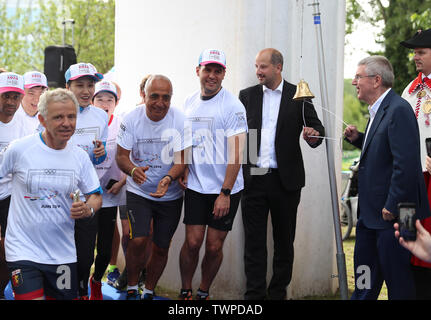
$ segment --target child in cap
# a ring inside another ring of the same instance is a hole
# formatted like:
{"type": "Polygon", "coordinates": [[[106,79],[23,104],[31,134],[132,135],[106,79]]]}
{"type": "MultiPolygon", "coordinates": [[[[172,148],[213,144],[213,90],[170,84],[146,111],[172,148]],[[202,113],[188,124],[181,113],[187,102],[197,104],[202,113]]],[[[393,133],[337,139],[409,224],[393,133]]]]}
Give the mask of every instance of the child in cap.
{"type": "Polygon", "coordinates": [[[97,236],[97,253],[94,272],[90,279],[90,283],[91,293],[90,300],[103,300],[103,296],[101,290],[101,280],[106,270],[111,258],[111,252],[113,236],[115,228],[117,212],[118,206],[126,204],[126,198],[124,186],[126,182],[126,175],[119,169],[115,160],[117,149],[116,139],[121,123],[121,119],[116,115],[114,115],[114,110],[118,103],[118,98],[116,86],[112,82],[103,80],[96,84],[93,99],[93,105],[107,113],[109,119],[108,130],[108,138],[106,146],[107,156],[105,161],[95,166],[103,191],[103,203],[102,208],[98,211],[97,236]]]}
{"type": "Polygon", "coordinates": [[[17,111],[16,116],[22,119],[27,134],[35,133],[40,124],[37,113],[38,113],[37,108],[40,96],[47,90],[48,86],[47,81],[47,77],[43,73],[36,71],[29,71],[24,74],[24,88],[25,94],[22,100],[21,106],[17,111]]]}
{"type": "MultiPolygon", "coordinates": [[[[92,99],[94,95],[96,83],[103,79],[103,75],[97,72],[96,68],[91,63],[77,63],[69,67],[65,74],[66,85],[66,89],[72,91],[77,99],[80,106],[80,111],[77,116],[77,120],[75,134],[71,137],[71,142],[86,151],[95,166],[100,164],[105,160],[107,155],[105,147],[108,136],[108,117],[105,111],[92,105],[92,99]]],[[[94,260],[94,252],[97,229],[97,220],[98,212],[94,217],[84,220],[76,221],[75,226],[75,239],[77,251],[77,263],[79,290],[78,294],[81,300],[88,300],[88,282],[90,274],[90,270],[94,260]]]]}

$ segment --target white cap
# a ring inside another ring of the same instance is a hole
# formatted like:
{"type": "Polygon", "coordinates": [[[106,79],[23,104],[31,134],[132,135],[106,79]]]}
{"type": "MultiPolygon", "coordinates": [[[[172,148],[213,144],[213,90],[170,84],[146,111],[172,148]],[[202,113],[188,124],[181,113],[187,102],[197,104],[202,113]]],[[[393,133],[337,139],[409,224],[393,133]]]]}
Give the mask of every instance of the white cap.
{"type": "Polygon", "coordinates": [[[220,50],[216,49],[207,49],[201,52],[199,59],[199,65],[203,66],[209,64],[213,64],[213,63],[221,65],[224,68],[226,68],[226,58],[224,52],[220,50]]]}
{"type": "Polygon", "coordinates": [[[91,64],[89,63],[77,63],[79,64],[74,64],[69,67],[65,73],[65,79],[67,83],[71,80],[75,80],[79,78],[84,76],[88,76],[94,79],[96,82],[102,79],[103,79],[103,74],[97,72],[96,68],[91,64]]]}
{"type": "Polygon", "coordinates": [[[17,74],[12,72],[2,72],[4,73],[0,73],[0,93],[9,92],[18,92],[22,94],[25,94],[24,87],[24,80],[23,76],[17,74]]]}
{"type": "Polygon", "coordinates": [[[94,98],[98,93],[103,92],[108,92],[114,95],[117,100],[118,100],[116,86],[110,81],[103,80],[103,81],[96,83],[94,97],[93,95],[93,100],[94,98]]]}
{"type": "Polygon", "coordinates": [[[47,77],[43,73],[36,71],[29,71],[31,72],[27,72],[23,75],[24,79],[24,87],[27,89],[38,86],[42,86],[43,87],[48,88],[47,79],[47,77]]]}

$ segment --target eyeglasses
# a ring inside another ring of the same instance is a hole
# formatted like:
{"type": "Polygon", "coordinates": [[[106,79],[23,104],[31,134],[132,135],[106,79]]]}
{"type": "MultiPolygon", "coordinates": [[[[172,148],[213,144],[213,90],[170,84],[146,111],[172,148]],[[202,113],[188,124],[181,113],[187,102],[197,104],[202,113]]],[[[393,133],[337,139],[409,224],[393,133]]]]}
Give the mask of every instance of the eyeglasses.
{"type": "Polygon", "coordinates": [[[367,75],[363,76],[359,75],[355,75],[354,80],[358,81],[359,79],[363,78],[374,77],[378,75],[367,75]]]}

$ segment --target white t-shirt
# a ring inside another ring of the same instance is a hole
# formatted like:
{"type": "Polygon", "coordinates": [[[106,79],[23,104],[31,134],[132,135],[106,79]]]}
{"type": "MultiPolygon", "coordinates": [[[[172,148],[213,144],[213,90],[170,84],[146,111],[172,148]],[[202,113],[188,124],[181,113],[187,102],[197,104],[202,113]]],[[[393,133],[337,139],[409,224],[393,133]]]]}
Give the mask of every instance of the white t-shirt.
{"type": "Polygon", "coordinates": [[[174,107],[170,107],[166,115],[162,120],[155,122],[148,118],[145,105],[140,105],[128,113],[124,118],[121,125],[117,140],[118,145],[127,150],[131,150],[130,159],[133,164],[140,167],[149,166],[149,168],[146,172],[147,180],[141,185],[136,184],[130,176],[127,177],[127,190],[148,199],[156,201],[166,201],[178,199],[182,196],[182,190],[177,181],[173,181],[164,197],[160,198],[151,197],[149,194],[157,190],[157,186],[161,178],[168,173],[173,164],[173,158],[174,152],[178,152],[191,146],[185,142],[184,135],[185,127],[184,129],[185,119],[183,113],[174,107]]]}
{"type": "Polygon", "coordinates": [[[86,151],[90,158],[94,163],[93,159],[94,159],[93,153],[94,147],[93,141],[97,139],[102,141],[102,142],[106,143],[108,136],[108,118],[107,113],[103,110],[94,106],[90,105],[84,108],[80,108],[79,114],[78,112],[75,132],[71,139],[71,142],[86,151]]]}
{"type": "Polygon", "coordinates": [[[117,150],[117,143],[116,141],[120,126],[121,122],[121,118],[117,116],[113,115],[111,123],[109,124],[108,135],[106,146],[107,158],[100,164],[95,166],[100,182],[101,186],[103,190],[103,207],[114,207],[126,204],[126,189],[124,186],[118,194],[108,193],[105,187],[111,179],[119,181],[124,178],[124,173],[119,169],[115,158],[117,150]]]}
{"type": "Polygon", "coordinates": [[[422,171],[426,173],[426,162],[427,150],[425,140],[426,138],[431,137],[431,116],[425,113],[423,107],[425,102],[431,100],[431,89],[425,84],[422,89],[419,85],[411,94],[409,90],[413,83],[417,79],[415,79],[405,88],[402,94],[402,98],[406,99],[411,105],[413,110],[417,116],[418,125],[419,129],[420,143],[421,157],[422,171]],[[418,93],[422,91],[424,92],[424,96],[418,98],[418,93]]]}
{"type": "MultiPolygon", "coordinates": [[[[0,165],[2,161],[3,154],[8,146],[13,140],[21,138],[26,135],[25,126],[22,121],[19,117],[14,116],[9,123],[4,123],[0,121],[0,165]]],[[[0,201],[11,195],[11,175],[7,175],[0,179],[0,201]]]]}
{"type": "MultiPolygon", "coordinates": [[[[219,194],[224,181],[228,162],[227,147],[227,138],[238,134],[247,132],[246,111],[240,100],[226,90],[222,88],[217,95],[208,100],[201,100],[199,91],[186,98],[183,109],[187,119],[191,123],[193,138],[192,148],[193,152],[192,164],[189,165],[188,188],[200,193],[209,194],[219,194]]],[[[242,166],[232,189],[232,194],[239,192],[243,189],[243,183],[242,166]]]]}
{"type": "Polygon", "coordinates": [[[57,150],[50,148],[42,141],[41,136],[37,133],[13,142],[5,152],[3,162],[0,168],[0,176],[3,177],[8,174],[12,174],[12,187],[14,192],[11,201],[8,217],[8,225],[5,238],[6,260],[11,261],[27,260],[44,264],[59,264],[76,262],[76,252],[74,234],[74,221],[70,216],[70,210],[72,203],[69,194],[78,188],[85,194],[91,193],[97,190],[100,185],[96,172],[86,153],[79,148],[69,143],[65,149],[57,150]]]}
{"type": "Polygon", "coordinates": [[[26,134],[24,135],[28,135],[36,133],[40,124],[38,117],[38,113],[37,112],[35,116],[29,116],[25,111],[22,105],[20,105],[14,116],[20,118],[23,122],[24,128],[23,128],[26,134]]]}

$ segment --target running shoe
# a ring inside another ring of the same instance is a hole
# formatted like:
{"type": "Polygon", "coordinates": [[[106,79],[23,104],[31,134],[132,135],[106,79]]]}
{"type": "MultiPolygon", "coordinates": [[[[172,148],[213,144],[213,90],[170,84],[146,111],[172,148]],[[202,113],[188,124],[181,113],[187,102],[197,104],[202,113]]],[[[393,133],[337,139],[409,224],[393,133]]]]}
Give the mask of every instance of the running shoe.
{"type": "Polygon", "coordinates": [[[102,286],[102,282],[93,281],[93,275],[92,275],[89,281],[90,283],[90,292],[91,290],[90,300],[103,300],[103,296],[101,288],[102,286]]]}
{"type": "Polygon", "coordinates": [[[127,293],[126,300],[141,300],[141,296],[138,292],[137,290],[128,290],[127,293]]]}
{"type": "Polygon", "coordinates": [[[155,295],[155,291],[153,294],[149,293],[146,293],[141,296],[141,300],[153,300],[155,295]]]}
{"type": "Polygon", "coordinates": [[[179,299],[182,300],[193,300],[192,294],[192,290],[190,289],[181,289],[180,292],[179,299]]]}
{"type": "Polygon", "coordinates": [[[120,275],[116,281],[114,282],[113,287],[120,291],[125,291],[127,288],[127,273],[125,269],[120,275]]]}
{"type": "Polygon", "coordinates": [[[119,277],[120,277],[120,273],[118,268],[115,268],[113,271],[108,273],[107,276],[107,281],[108,285],[114,286],[114,284],[119,277]]]}
{"type": "Polygon", "coordinates": [[[209,294],[201,294],[197,293],[195,299],[196,300],[209,300],[209,294]]]}

